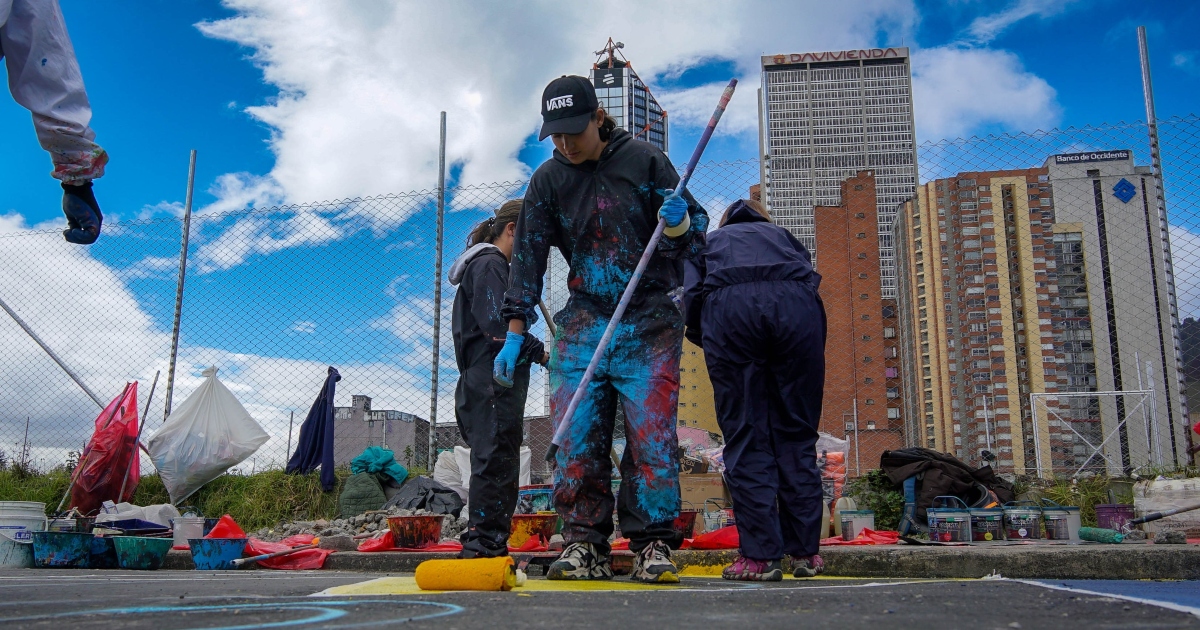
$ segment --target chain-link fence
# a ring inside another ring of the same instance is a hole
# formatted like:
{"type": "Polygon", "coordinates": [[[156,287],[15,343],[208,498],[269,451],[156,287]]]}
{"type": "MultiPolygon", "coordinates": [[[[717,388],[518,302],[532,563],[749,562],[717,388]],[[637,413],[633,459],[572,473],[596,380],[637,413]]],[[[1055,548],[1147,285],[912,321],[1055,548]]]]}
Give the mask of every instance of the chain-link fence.
{"type": "MultiPolygon", "coordinates": [[[[878,322],[878,331],[830,337],[824,431],[846,441],[845,462],[852,476],[876,467],[882,450],[914,444],[947,451],[974,465],[990,460],[1001,472],[1059,474],[1176,466],[1190,460],[1188,400],[1200,397],[1200,121],[1191,116],[1160,122],[1164,195],[1158,193],[1146,124],[1132,123],[943,142],[917,146],[920,184],[912,201],[899,207],[892,235],[897,259],[897,299],[887,301],[866,272],[840,277],[833,247],[817,253],[827,308],[839,316],[878,322]]],[[[454,421],[453,393],[457,376],[449,326],[455,289],[443,285],[438,387],[432,391],[437,190],[223,213],[198,212],[193,216],[173,405],[192,394],[210,365],[272,437],[241,471],[283,467],[330,365],[337,368],[336,460],[344,464],[370,444],[385,444],[405,464],[427,469],[431,411],[436,404],[436,447],[461,443],[454,421]]],[[[87,248],[66,244],[57,230],[27,231],[13,216],[0,219],[0,296],[103,400],[116,396],[126,381],[138,380],[142,406],[156,370],[162,373],[148,416],[146,435],[162,425],[182,224],[178,218],[113,222],[98,245],[87,248]]],[[[6,314],[0,317],[0,448],[7,460],[27,456],[35,468],[53,468],[84,445],[99,409],[6,314]]],[[[504,201],[523,194],[523,181],[447,189],[444,270],[463,251],[469,229],[504,201]]],[[[684,344],[679,413],[681,435],[701,446],[719,434],[701,349],[684,344]]],[[[702,164],[692,180],[691,191],[714,217],[761,180],[759,161],[702,164]]],[[[542,456],[550,440],[545,371],[535,367],[527,403],[526,442],[533,452],[535,481],[546,476],[542,456]]],[[[553,312],[566,301],[566,265],[553,253],[544,299],[553,312]]],[[[874,236],[846,228],[846,243],[874,236]]],[[[875,183],[855,179],[843,195],[875,183]]],[[[541,321],[532,332],[547,337],[541,321]]]]}

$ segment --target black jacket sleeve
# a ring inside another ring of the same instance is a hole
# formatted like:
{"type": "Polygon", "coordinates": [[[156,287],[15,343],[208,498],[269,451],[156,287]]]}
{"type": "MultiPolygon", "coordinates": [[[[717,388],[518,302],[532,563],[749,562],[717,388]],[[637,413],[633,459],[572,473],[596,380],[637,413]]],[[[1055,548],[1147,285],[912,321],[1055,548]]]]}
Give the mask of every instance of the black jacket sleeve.
{"type": "Polygon", "coordinates": [[[470,275],[472,280],[472,293],[470,299],[471,312],[488,342],[488,351],[493,356],[499,353],[504,344],[508,328],[507,323],[501,316],[504,295],[508,284],[508,267],[500,256],[486,255],[470,262],[466,273],[470,275]]]}
{"type": "Polygon", "coordinates": [[[555,240],[556,230],[553,194],[546,190],[536,172],[524,197],[524,204],[517,223],[508,289],[504,296],[502,318],[506,324],[513,319],[525,321],[527,330],[538,320],[537,305],[541,297],[549,250],[555,240]]]}
{"type": "Polygon", "coordinates": [[[524,339],[519,355],[518,363],[539,363],[545,353],[545,346],[541,339],[526,331],[524,339]]]}

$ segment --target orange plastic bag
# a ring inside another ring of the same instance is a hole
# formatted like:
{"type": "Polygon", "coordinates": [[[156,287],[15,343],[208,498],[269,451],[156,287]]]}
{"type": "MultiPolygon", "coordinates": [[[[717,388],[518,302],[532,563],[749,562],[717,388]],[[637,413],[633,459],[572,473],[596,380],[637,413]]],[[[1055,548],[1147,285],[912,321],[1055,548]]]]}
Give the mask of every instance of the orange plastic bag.
{"type": "Polygon", "coordinates": [[[213,528],[205,537],[209,539],[242,538],[247,538],[246,534],[234,520],[230,515],[226,514],[219,519],[217,524],[213,528]]]}
{"type": "Polygon", "coordinates": [[[879,531],[864,528],[856,538],[850,541],[846,541],[839,537],[832,537],[820,540],[820,546],[874,545],[891,544],[898,544],[899,540],[899,533],[895,531],[891,531],[887,530],[879,531]]]}

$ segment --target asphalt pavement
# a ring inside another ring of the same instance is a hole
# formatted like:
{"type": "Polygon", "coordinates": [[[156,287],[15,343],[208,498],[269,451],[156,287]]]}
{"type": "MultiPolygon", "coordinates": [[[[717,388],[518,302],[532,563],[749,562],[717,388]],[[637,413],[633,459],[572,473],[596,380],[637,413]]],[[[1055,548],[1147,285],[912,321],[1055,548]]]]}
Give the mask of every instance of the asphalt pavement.
{"type": "Polygon", "coordinates": [[[505,593],[418,593],[409,574],[392,576],[328,571],[303,572],[247,571],[221,572],[169,571],[145,572],[61,570],[0,570],[0,628],[168,628],[218,628],[246,630],[262,628],[358,628],[400,626],[448,630],[462,628],[617,628],[633,630],[682,627],[695,629],[802,626],[806,628],[1001,628],[1089,628],[1200,628],[1200,582],[953,580],[897,580],[832,578],[765,584],[732,583],[709,577],[685,578],[681,587],[643,587],[622,579],[585,585],[565,585],[532,578],[528,588],[505,593]]]}

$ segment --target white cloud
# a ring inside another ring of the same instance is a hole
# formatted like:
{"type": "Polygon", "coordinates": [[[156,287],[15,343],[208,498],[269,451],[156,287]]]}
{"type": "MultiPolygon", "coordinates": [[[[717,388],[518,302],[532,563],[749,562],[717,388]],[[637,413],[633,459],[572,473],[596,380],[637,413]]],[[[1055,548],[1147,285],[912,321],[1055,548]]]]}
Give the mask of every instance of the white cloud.
{"type": "Polygon", "coordinates": [[[1014,24],[1029,17],[1049,18],[1059,15],[1066,11],[1070,6],[1079,2],[1079,0],[1016,0],[1003,10],[992,14],[981,16],[972,21],[967,30],[967,34],[976,42],[982,44],[989,43],[1014,24]]]}
{"type": "Polygon", "coordinates": [[[1061,110],[1056,99],[1056,91],[1043,79],[1027,71],[1016,55],[1011,52],[951,45],[921,50],[913,55],[914,108],[919,138],[925,140],[962,137],[987,126],[1029,131],[1054,127],[1061,119],[1061,110]]]}
{"type": "Polygon", "coordinates": [[[1169,229],[1179,320],[1200,317],[1200,235],[1182,226],[1171,225],[1169,229]]]}
{"type": "MultiPolygon", "coordinates": [[[[689,127],[704,127],[709,122],[721,95],[728,82],[719,82],[671,92],[664,92],[659,100],[664,109],[668,111],[671,124],[689,127]]],[[[714,135],[731,135],[754,134],[758,128],[758,106],[755,94],[757,84],[743,84],[739,86],[740,92],[735,92],[736,98],[732,99],[723,115],[714,135]]],[[[681,163],[689,157],[683,154],[677,154],[675,159],[681,163]]]]}
{"type": "Polygon", "coordinates": [[[1177,68],[1191,75],[1200,76],[1200,51],[1194,50],[1186,50],[1175,53],[1172,58],[1172,65],[1177,68]]]}
{"type": "MultiPolygon", "coordinates": [[[[602,7],[546,0],[516,4],[477,0],[397,4],[382,2],[332,3],[321,0],[225,0],[237,16],[198,25],[203,34],[249,47],[266,81],[280,89],[273,101],[245,110],[272,128],[271,146],[277,157],[270,177],[287,200],[303,201],[432,188],[436,182],[438,111],[448,111],[448,161],[461,165],[463,183],[519,180],[529,173],[516,157],[526,138],[539,125],[538,99],[547,80],[565,73],[585,74],[594,54],[610,35],[622,40],[639,73],[647,76],[712,58],[733,59],[746,82],[735,100],[730,122],[745,129],[747,117],[736,112],[753,112],[759,55],[767,52],[862,47],[884,37],[903,39],[917,17],[911,1],[869,0],[851,6],[820,1],[696,3],[668,0],[655,3],[616,0],[602,7]],[[633,15],[660,16],[665,19],[629,19],[633,15]]],[[[656,89],[656,94],[680,108],[676,120],[706,119],[715,101],[699,105],[704,92],[672,94],[656,89]]]]}
{"type": "Polygon", "coordinates": [[[317,327],[315,322],[311,321],[296,321],[290,328],[291,331],[303,334],[311,334],[315,332],[317,327]]]}

